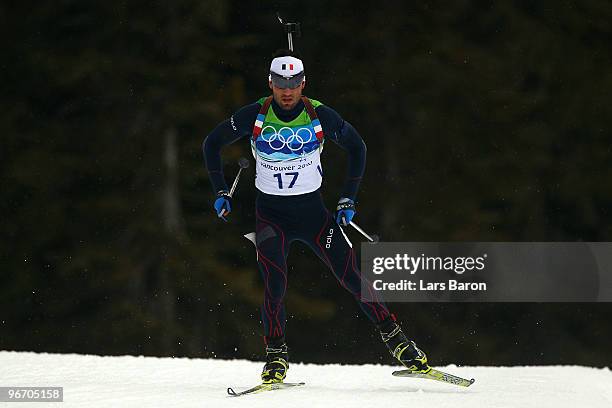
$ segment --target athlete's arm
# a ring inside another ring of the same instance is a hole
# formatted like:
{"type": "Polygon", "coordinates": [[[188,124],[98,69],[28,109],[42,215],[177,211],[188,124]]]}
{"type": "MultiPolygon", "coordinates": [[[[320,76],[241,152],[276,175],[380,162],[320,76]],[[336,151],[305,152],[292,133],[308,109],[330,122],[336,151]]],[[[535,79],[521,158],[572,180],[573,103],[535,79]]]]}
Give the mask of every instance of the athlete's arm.
{"type": "Polygon", "coordinates": [[[202,145],[205,163],[213,189],[215,194],[221,190],[229,190],[224,177],[221,156],[220,152],[223,147],[242,139],[248,137],[252,134],[253,126],[260,107],[259,103],[255,103],[243,107],[239,110],[230,118],[220,123],[205,139],[202,145]]]}
{"type": "Polygon", "coordinates": [[[336,143],[348,153],[348,169],[345,183],[341,197],[345,197],[354,201],[358,192],[360,183],[365,170],[366,156],[366,146],[360,135],[350,123],[342,119],[338,113],[325,105],[321,105],[315,109],[322,126],[326,139],[330,139],[336,143]]]}

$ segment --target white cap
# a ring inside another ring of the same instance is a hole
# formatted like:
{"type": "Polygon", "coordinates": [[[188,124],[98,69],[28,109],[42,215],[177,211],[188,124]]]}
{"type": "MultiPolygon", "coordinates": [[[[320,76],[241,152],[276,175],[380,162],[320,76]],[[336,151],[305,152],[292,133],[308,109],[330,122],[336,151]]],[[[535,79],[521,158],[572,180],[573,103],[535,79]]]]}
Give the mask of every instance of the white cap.
{"type": "Polygon", "coordinates": [[[280,75],[286,78],[289,78],[301,73],[305,70],[302,62],[300,59],[290,56],[283,56],[272,59],[270,68],[270,72],[280,75]]]}

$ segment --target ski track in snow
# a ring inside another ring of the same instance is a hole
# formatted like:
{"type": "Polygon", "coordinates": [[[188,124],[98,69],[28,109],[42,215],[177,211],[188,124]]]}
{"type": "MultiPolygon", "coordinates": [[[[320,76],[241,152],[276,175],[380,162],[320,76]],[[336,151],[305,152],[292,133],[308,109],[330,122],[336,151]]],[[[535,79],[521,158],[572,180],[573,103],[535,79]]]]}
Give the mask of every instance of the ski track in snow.
{"type": "Polygon", "coordinates": [[[227,396],[226,389],[231,387],[238,391],[257,385],[263,363],[243,360],[226,360],[121,356],[104,356],[0,351],[0,386],[64,386],[64,403],[21,402],[17,404],[0,402],[0,406],[31,407],[233,407],[265,408],[282,406],[299,407],[387,407],[484,408],[516,407],[521,408],[575,407],[612,408],[612,373],[609,368],[602,369],[577,366],[494,367],[437,367],[450,373],[469,378],[475,377],[477,382],[467,389],[426,380],[393,377],[391,373],[398,366],[366,365],[323,365],[291,363],[286,382],[306,382],[306,386],[257,394],[235,398],[227,396]]]}

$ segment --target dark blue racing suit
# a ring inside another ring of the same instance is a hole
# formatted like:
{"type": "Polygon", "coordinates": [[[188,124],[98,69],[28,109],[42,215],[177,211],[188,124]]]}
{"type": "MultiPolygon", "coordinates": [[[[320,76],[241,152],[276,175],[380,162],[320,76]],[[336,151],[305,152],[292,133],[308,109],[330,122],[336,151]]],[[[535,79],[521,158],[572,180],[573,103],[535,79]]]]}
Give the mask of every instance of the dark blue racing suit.
{"type": "MultiPolygon", "coordinates": [[[[287,268],[286,261],[291,243],[296,240],[306,243],[330,269],[341,285],[355,297],[361,309],[372,322],[378,325],[390,319],[395,320],[384,303],[379,301],[365,302],[361,300],[362,280],[354,249],[349,246],[341,233],[333,215],[324,206],[320,190],[296,195],[275,195],[259,191],[256,200],[256,242],[258,266],[265,288],[264,300],[261,311],[264,328],[264,340],[267,344],[275,339],[284,337],[286,316],[284,302],[287,284],[287,268]]],[[[222,147],[240,140],[247,140],[253,136],[253,126],[262,105],[255,103],[243,107],[230,118],[221,123],[208,135],[203,144],[204,157],[214,193],[228,189],[223,173],[220,152],[222,147]]],[[[355,200],[365,167],[366,149],[364,142],[355,129],[332,109],[322,104],[315,109],[326,140],[332,140],[348,152],[348,173],[341,196],[355,200]]],[[[283,110],[274,100],[270,107],[281,121],[290,122],[306,109],[302,100],[292,110],[283,110]]],[[[376,293],[369,293],[369,299],[378,299],[376,293]]]]}

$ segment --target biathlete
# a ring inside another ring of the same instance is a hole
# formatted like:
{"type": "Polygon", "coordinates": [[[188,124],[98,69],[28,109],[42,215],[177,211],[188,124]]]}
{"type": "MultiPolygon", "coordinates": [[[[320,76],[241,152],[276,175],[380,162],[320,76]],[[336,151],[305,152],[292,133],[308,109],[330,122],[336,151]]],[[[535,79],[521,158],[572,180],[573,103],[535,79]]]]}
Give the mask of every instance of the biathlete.
{"type": "MultiPolygon", "coordinates": [[[[334,110],[318,101],[302,95],[306,80],[303,62],[294,51],[282,50],[276,53],[271,63],[268,84],[272,94],[240,109],[228,119],[219,124],[206,138],[202,146],[209,177],[216,197],[214,208],[219,218],[225,220],[232,211],[232,200],[224,177],[220,152],[223,146],[239,141],[249,141],[256,163],[255,183],[258,193],[256,200],[256,234],[255,241],[259,271],[265,288],[261,315],[263,323],[266,360],[261,377],[264,383],[282,382],[286,376],[289,365],[288,347],[285,341],[286,316],[284,302],[287,284],[287,257],[292,242],[297,240],[306,243],[330,269],[341,285],[353,295],[365,316],[375,324],[392,356],[407,368],[416,372],[426,373],[430,370],[425,353],[404,335],[395,317],[381,301],[364,302],[361,298],[361,275],[354,252],[338,229],[349,224],[355,215],[355,200],[365,167],[366,147],[358,132],[334,110]],[[326,139],[335,142],[348,153],[348,173],[335,213],[331,214],[325,207],[319,190],[324,176],[320,156],[326,139]]],[[[375,295],[370,294],[370,299],[378,299],[375,295]]]]}

